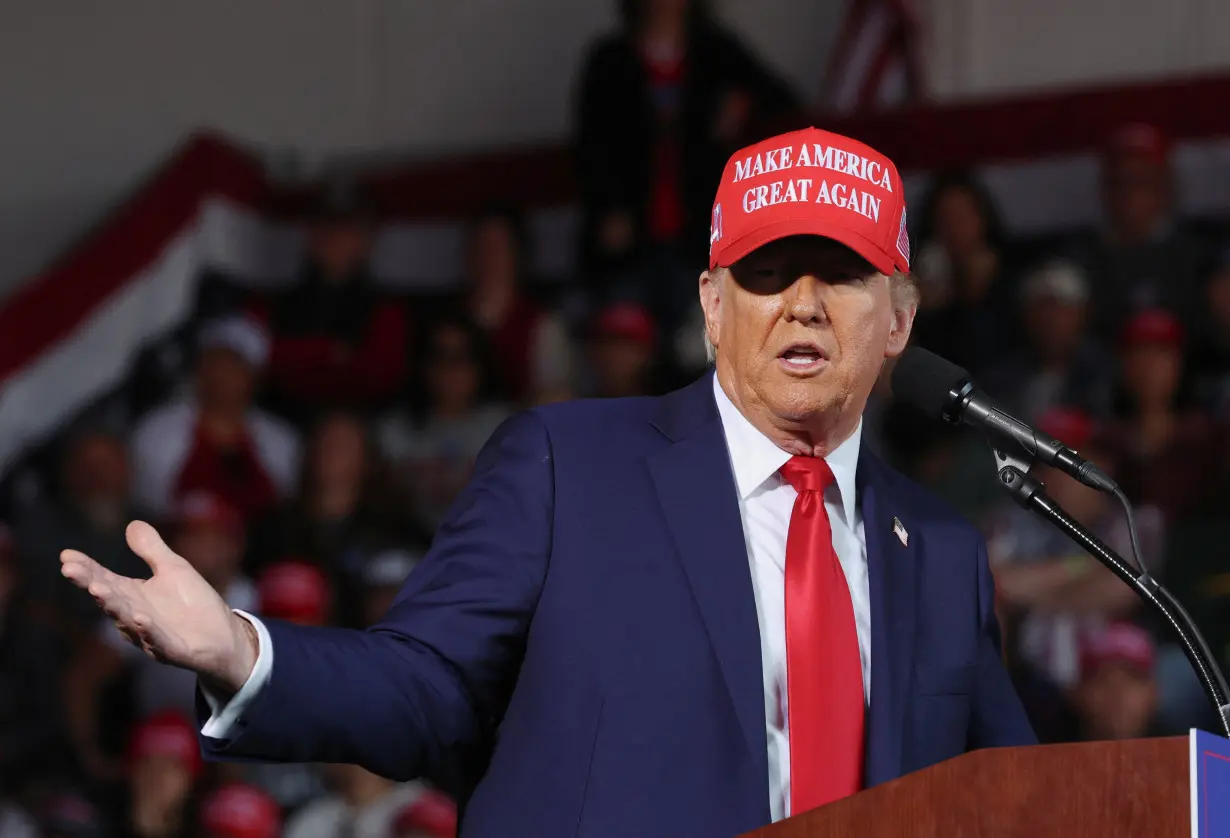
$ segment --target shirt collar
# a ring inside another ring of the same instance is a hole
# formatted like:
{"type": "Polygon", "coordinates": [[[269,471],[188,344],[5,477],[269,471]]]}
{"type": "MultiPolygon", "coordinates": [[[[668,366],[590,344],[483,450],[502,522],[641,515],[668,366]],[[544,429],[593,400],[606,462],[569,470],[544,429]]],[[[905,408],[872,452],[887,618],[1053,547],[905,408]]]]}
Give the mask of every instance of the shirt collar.
{"type": "MultiPolygon", "coordinates": [[[[768,479],[774,476],[792,455],[780,448],[753,425],[736,407],[724,391],[714,374],[713,383],[715,398],[728,448],[739,498],[745,500],[768,479]]],[[[861,443],[862,418],[853,434],[834,449],[825,459],[833,472],[846,522],[853,523],[856,504],[856,475],[861,443]]]]}

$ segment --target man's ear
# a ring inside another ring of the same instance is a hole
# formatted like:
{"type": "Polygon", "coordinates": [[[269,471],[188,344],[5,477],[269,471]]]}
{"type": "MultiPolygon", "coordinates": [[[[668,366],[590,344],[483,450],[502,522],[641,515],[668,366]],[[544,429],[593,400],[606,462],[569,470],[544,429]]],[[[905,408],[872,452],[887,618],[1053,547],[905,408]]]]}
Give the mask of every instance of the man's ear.
{"type": "Polygon", "coordinates": [[[886,358],[896,358],[903,352],[907,345],[917,310],[916,306],[912,304],[900,307],[894,306],[892,328],[889,335],[885,352],[886,358]]]}
{"type": "Polygon", "coordinates": [[[719,340],[719,329],[722,299],[722,279],[723,269],[719,268],[712,271],[705,271],[700,274],[699,281],[699,294],[705,322],[706,335],[710,343],[717,347],[719,340]]]}

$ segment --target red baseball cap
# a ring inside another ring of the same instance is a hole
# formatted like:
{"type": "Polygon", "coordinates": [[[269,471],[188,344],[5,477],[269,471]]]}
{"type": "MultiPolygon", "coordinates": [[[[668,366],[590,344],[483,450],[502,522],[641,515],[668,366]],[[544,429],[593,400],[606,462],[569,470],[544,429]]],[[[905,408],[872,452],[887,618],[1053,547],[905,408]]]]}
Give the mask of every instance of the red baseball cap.
{"type": "Polygon", "coordinates": [[[1080,645],[1081,672],[1086,674],[1107,663],[1125,663],[1143,672],[1152,672],[1155,660],[1154,642],[1146,631],[1135,625],[1125,622],[1115,622],[1084,636],[1080,645]]]}
{"type": "Polygon", "coordinates": [[[1087,445],[1094,435],[1095,426],[1092,417],[1082,410],[1066,407],[1053,407],[1045,412],[1038,420],[1037,425],[1040,430],[1073,448],[1080,449],[1087,445]]]}
{"type": "Polygon", "coordinates": [[[456,834],[458,820],[456,806],[450,798],[436,791],[427,790],[401,811],[394,820],[394,833],[398,835],[413,831],[443,838],[453,838],[456,834]]]}
{"type": "Polygon", "coordinates": [[[298,560],[287,560],[270,565],[261,575],[258,582],[259,608],[262,615],[308,625],[321,625],[327,620],[329,604],[329,594],[328,583],[323,572],[317,566],[298,560]]]}
{"type": "Polygon", "coordinates": [[[207,798],[202,808],[201,822],[205,833],[210,838],[277,838],[281,829],[281,814],[279,805],[269,794],[255,787],[237,783],[223,785],[207,798]]]}
{"type": "Polygon", "coordinates": [[[201,753],[196,730],[185,715],[177,711],[162,711],[146,718],[135,728],[129,743],[128,756],[130,765],[140,760],[152,757],[171,757],[182,763],[194,777],[199,773],[201,766],[201,753]]]}
{"type": "Polygon", "coordinates": [[[1142,159],[1154,164],[1161,165],[1168,163],[1171,149],[1170,139],[1156,126],[1141,122],[1134,122],[1121,125],[1114,130],[1109,138],[1106,150],[1107,158],[1112,160],[1135,159],[1142,159]]]}
{"type": "Polygon", "coordinates": [[[625,338],[646,346],[654,344],[656,328],[653,319],[646,309],[638,304],[625,302],[611,304],[599,312],[594,328],[594,333],[599,336],[625,338]]]}
{"type": "Polygon", "coordinates": [[[1181,346],[1184,340],[1183,326],[1173,314],[1163,309],[1149,309],[1136,314],[1124,324],[1120,336],[1121,346],[1128,347],[1147,345],[1163,345],[1175,347],[1181,346]]]}
{"type": "Polygon", "coordinates": [[[794,235],[815,235],[830,238],[852,249],[882,273],[909,272],[910,255],[903,184],[895,165],[886,156],[855,140],[814,128],[810,128],[773,137],[736,152],[726,164],[714,203],[710,239],[710,269],[729,266],[770,241],[794,235]]]}

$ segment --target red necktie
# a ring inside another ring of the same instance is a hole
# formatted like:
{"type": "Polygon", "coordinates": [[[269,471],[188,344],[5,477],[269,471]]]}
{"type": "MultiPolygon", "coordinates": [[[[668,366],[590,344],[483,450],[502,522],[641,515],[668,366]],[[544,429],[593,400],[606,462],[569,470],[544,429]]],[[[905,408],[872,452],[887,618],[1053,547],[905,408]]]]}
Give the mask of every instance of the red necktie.
{"type": "Polygon", "coordinates": [[[832,532],[822,493],[835,478],[823,458],[794,456],[782,467],[781,474],[798,492],[791,515],[786,548],[785,599],[791,813],[795,815],[856,793],[861,787],[864,739],[864,692],[857,633],[849,587],[832,543],[832,532]]]}

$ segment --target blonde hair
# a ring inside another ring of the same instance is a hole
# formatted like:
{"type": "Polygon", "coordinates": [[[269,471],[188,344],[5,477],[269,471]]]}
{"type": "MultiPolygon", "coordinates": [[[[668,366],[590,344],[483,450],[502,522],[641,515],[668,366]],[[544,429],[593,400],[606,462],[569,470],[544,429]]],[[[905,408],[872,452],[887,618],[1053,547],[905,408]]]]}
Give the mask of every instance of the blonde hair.
{"type": "MultiPolygon", "coordinates": [[[[912,275],[898,270],[890,278],[890,284],[891,295],[895,310],[899,311],[916,308],[919,301],[919,293],[917,285],[912,275]]],[[[716,360],[716,347],[712,342],[708,334],[707,325],[702,325],[702,334],[707,362],[712,365],[716,360]]],[[[720,267],[709,273],[715,281],[723,281],[729,268],[720,267]]]]}

